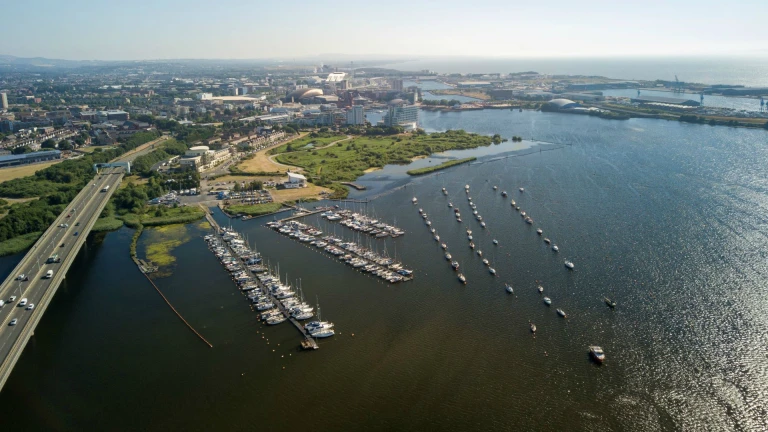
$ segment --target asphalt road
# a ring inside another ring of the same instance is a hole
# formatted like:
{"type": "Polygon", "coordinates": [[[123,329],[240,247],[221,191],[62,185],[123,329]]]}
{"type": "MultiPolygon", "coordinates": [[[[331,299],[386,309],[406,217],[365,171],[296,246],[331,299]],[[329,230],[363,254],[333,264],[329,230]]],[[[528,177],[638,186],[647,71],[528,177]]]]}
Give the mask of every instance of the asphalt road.
{"type": "Polygon", "coordinates": [[[112,168],[105,171],[89,183],[28,252],[17,268],[0,287],[0,299],[6,302],[0,309],[0,388],[6,380],[49,302],[58,287],[96,219],[114,190],[118,187],[123,176],[123,168],[112,168]],[[28,310],[19,304],[22,298],[35,305],[34,309],[28,310]],[[59,255],[61,262],[48,264],[46,260],[55,253],[59,255]],[[29,280],[17,281],[17,276],[23,273],[29,280]],[[49,279],[44,277],[49,269],[53,271],[53,277],[49,279]],[[107,193],[101,191],[107,184],[110,188],[107,193]],[[10,296],[16,296],[15,301],[9,303],[10,296]],[[15,325],[9,325],[13,319],[19,320],[15,325]],[[67,223],[68,227],[58,227],[67,223]]]}

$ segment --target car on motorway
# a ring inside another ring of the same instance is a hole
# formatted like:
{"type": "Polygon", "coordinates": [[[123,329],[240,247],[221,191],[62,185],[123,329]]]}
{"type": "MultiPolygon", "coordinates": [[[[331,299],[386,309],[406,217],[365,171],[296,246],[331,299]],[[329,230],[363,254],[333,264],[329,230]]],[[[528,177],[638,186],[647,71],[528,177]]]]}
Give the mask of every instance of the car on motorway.
{"type": "Polygon", "coordinates": [[[0,308],[6,303],[2,300],[0,300],[0,308]]]}
{"type": "Polygon", "coordinates": [[[10,303],[15,301],[16,300],[16,296],[12,296],[10,297],[8,302],[10,303]]]}
{"type": "Polygon", "coordinates": [[[29,303],[29,304],[26,308],[26,310],[33,310],[35,306],[34,303],[29,303]]]}
{"type": "Polygon", "coordinates": [[[43,279],[51,279],[53,276],[53,270],[48,270],[44,276],[43,275],[43,279]]]}
{"type": "Polygon", "coordinates": [[[20,307],[26,306],[28,300],[26,299],[28,298],[22,298],[18,304],[19,308],[20,307]]]}
{"type": "Polygon", "coordinates": [[[65,243],[61,243],[59,247],[61,248],[65,247],[65,243]]]}
{"type": "Polygon", "coordinates": [[[17,324],[18,320],[18,319],[15,318],[13,319],[9,322],[9,326],[13,326],[17,324]]]}
{"type": "Polygon", "coordinates": [[[74,234],[74,236],[78,236],[79,232],[76,231],[74,234]]]}
{"type": "Polygon", "coordinates": [[[18,275],[16,279],[18,281],[24,280],[26,277],[27,276],[23,273],[22,273],[18,275]]]}
{"type": "Polygon", "coordinates": [[[65,217],[70,218],[71,216],[71,214],[69,214],[65,217]]]}
{"type": "Polygon", "coordinates": [[[80,226],[80,222],[76,222],[75,226],[80,226]]]}

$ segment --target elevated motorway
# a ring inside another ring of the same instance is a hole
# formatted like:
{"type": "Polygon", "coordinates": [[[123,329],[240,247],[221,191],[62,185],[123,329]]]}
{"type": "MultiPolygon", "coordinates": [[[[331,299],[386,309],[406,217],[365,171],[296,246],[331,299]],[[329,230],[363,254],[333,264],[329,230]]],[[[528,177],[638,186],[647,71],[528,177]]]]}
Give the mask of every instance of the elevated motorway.
{"type": "Polygon", "coordinates": [[[0,390],[5,383],[51,300],[65,276],[71,264],[106,204],[123,179],[124,173],[123,168],[109,167],[93,178],[57,218],[28,252],[0,287],[0,299],[6,303],[0,308],[0,390]],[[58,255],[59,262],[47,262],[54,254],[58,255]],[[20,306],[20,300],[27,298],[27,306],[20,306]],[[48,271],[52,272],[51,278],[45,277],[48,271]],[[33,309],[26,308],[30,303],[35,305],[33,309]],[[15,296],[15,301],[9,302],[11,296],[15,296]]]}

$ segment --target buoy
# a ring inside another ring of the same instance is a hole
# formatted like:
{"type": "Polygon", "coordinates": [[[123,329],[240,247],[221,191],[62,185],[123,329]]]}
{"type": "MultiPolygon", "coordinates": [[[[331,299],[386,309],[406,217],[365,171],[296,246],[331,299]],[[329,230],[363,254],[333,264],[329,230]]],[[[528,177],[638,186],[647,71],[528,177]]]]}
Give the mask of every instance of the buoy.
{"type": "Polygon", "coordinates": [[[353,332],[352,334],[353,338],[355,336],[353,332]]]}

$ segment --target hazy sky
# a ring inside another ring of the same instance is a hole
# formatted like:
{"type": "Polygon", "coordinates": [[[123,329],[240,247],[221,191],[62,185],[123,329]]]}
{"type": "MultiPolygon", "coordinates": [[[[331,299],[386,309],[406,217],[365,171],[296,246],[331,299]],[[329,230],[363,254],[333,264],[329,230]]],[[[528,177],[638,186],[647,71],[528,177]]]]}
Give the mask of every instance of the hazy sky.
{"type": "Polygon", "coordinates": [[[325,53],[421,56],[462,55],[520,57],[542,56],[671,55],[739,54],[768,56],[768,0],[737,0],[728,2],[704,0],[471,0],[383,0],[379,1],[313,0],[138,0],[123,2],[96,0],[11,0],[3,4],[1,27],[5,42],[0,49],[0,54],[71,59],[241,58],[299,57],[325,53]]]}

